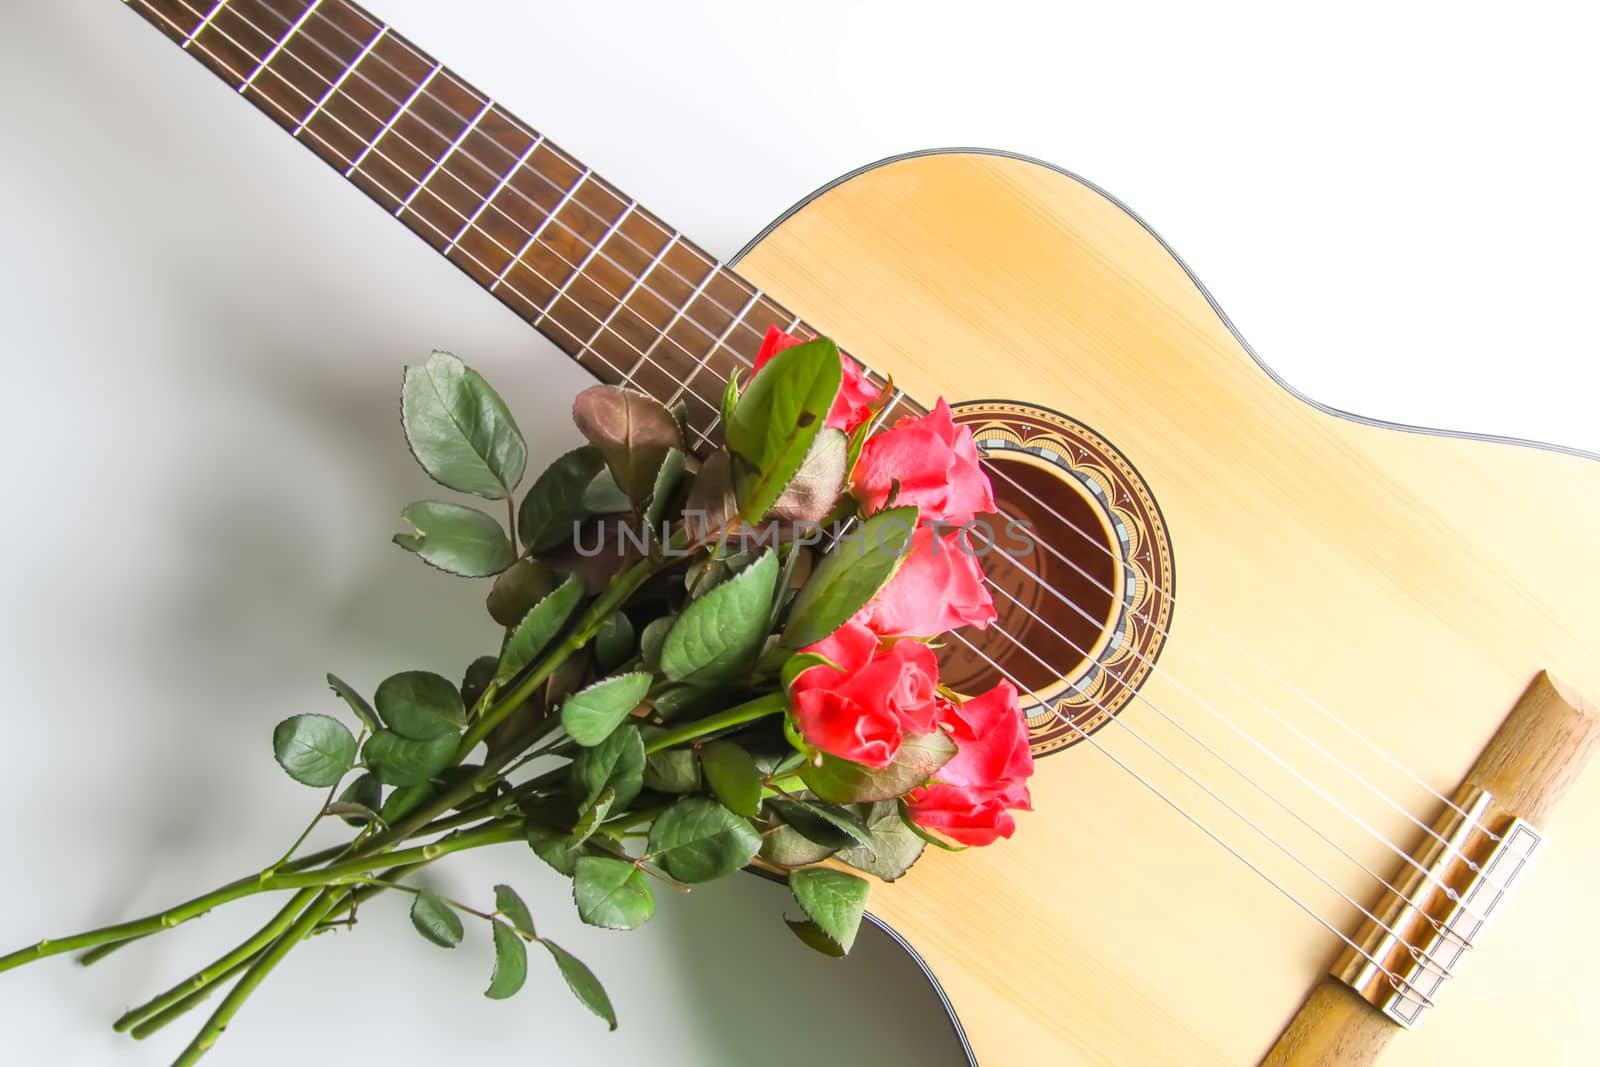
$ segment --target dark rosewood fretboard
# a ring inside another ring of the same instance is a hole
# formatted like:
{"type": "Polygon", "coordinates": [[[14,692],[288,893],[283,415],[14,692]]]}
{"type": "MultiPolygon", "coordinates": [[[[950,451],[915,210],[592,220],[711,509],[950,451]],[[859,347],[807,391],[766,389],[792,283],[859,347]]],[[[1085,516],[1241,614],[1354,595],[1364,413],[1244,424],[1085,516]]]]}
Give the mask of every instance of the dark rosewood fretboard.
{"type": "MultiPolygon", "coordinates": [[[[670,404],[683,402],[697,450],[715,430],[723,389],[731,373],[749,368],[770,325],[808,336],[812,333],[792,314],[558,147],[358,6],[341,0],[125,0],[133,8],[602,381],[630,386],[670,404]]],[[[886,419],[921,410],[899,396],[886,419]]]]}

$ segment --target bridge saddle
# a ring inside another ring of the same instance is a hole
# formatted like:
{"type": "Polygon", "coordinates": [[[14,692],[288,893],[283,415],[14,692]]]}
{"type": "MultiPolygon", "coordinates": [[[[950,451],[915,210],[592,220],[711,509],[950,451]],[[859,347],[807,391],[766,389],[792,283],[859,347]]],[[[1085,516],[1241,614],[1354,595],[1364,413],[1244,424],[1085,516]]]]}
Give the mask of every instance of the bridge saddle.
{"type": "Polygon", "coordinates": [[[1399,878],[1371,912],[1382,922],[1368,920],[1353,939],[1363,952],[1348,948],[1333,968],[1333,974],[1394,1022],[1410,1029],[1433,1003],[1433,999],[1526,868],[1543,836],[1532,825],[1499,809],[1489,792],[1468,784],[1455,796],[1399,878]]]}

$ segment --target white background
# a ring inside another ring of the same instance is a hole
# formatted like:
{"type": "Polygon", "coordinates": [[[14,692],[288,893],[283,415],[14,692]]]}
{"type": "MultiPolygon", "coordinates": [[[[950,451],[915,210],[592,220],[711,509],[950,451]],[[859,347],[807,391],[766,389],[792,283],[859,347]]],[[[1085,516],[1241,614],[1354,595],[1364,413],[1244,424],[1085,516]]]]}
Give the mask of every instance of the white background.
{"type": "MultiPolygon", "coordinates": [[[[447,346],[483,369],[508,395],[538,455],[571,441],[564,409],[583,379],[544,342],[140,21],[109,0],[8,0],[0,9],[1,319],[8,349],[0,444],[5,500],[0,640],[6,770],[0,777],[0,945],[130,917],[262,864],[297,831],[315,798],[282,778],[269,757],[270,725],[296,710],[334,711],[319,679],[331,667],[365,688],[403,665],[453,672],[494,639],[475,595],[386,545],[400,507],[429,489],[406,455],[394,409],[401,364],[447,346]]],[[[1143,215],[1185,257],[1253,345],[1289,382],[1323,402],[1379,418],[1524,436],[1600,451],[1595,419],[1596,186],[1594,25],[1578,5],[842,3],[789,4],[371,0],[383,17],[717,253],[727,256],[784,207],[842,171],[896,151],[957,143],[1011,148],[1063,164],[1106,187],[1143,215]]],[[[392,1064],[474,1061],[691,1065],[812,1063],[814,1041],[832,1064],[959,1063],[931,996],[881,937],[844,965],[813,958],[781,928],[784,893],[746,878],[664,902],[659,919],[632,936],[581,929],[558,881],[522,849],[506,848],[441,870],[444,888],[483,900],[495,879],[523,888],[539,922],[603,975],[624,1021],[609,1037],[539,966],[519,1001],[488,1003],[486,937],[448,955],[414,938],[399,907],[374,906],[354,936],[332,935],[297,953],[253,1000],[215,1055],[219,1063],[336,1062],[358,1052],[392,1064]]],[[[14,1063],[165,1063],[200,1016],[139,1047],[109,1034],[108,1019],[234,942],[262,912],[214,915],[82,973],[62,959],[0,977],[0,1022],[14,1063]]]]}

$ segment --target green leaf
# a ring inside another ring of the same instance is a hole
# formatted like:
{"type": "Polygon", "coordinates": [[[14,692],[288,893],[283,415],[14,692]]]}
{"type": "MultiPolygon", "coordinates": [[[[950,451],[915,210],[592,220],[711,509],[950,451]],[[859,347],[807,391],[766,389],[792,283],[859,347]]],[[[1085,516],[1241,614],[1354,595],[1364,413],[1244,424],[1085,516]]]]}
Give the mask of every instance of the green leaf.
{"type": "Polygon", "coordinates": [[[772,812],[793,828],[812,841],[839,849],[856,846],[871,847],[871,837],[867,827],[846,808],[794,799],[772,798],[767,803],[772,812]]]}
{"type": "Polygon", "coordinates": [[[761,649],[766,636],[778,565],[777,555],[770,550],[736,576],[688,605],[668,634],[661,652],[662,671],[669,679],[703,685],[719,684],[747,673],[761,649]]]}
{"type": "Polygon", "coordinates": [[[584,845],[606,819],[615,801],[615,792],[609,788],[604,788],[583,810],[567,840],[568,847],[578,848],[584,845]]]}
{"type": "Polygon", "coordinates": [[[376,732],[380,727],[376,713],[369,704],[355,689],[330,672],[325,676],[329,686],[347,705],[369,732],[376,732]]]}
{"type": "Polygon", "coordinates": [[[739,399],[741,388],[742,371],[736,369],[729,377],[724,390],[719,410],[720,421],[725,425],[731,420],[739,399]]]}
{"type": "Polygon", "coordinates": [[[678,794],[690,793],[699,789],[701,781],[700,769],[696,755],[692,749],[669,749],[648,755],[642,783],[647,787],[658,792],[678,794]]]}
{"type": "Polygon", "coordinates": [[[527,826],[527,837],[530,847],[538,857],[558,872],[569,878],[574,876],[578,858],[585,854],[584,847],[570,844],[570,831],[534,822],[531,818],[527,826]]]}
{"type": "Polygon", "coordinates": [[[820,764],[808,766],[801,771],[801,777],[809,789],[824,800],[838,804],[867,803],[894,799],[923,784],[956,753],[956,744],[944,733],[937,731],[926,735],[906,737],[892,762],[885,768],[872,769],[832,756],[823,756],[820,764]]]}
{"type": "Polygon", "coordinates": [[[771,864],[785,868],[804,866],[820,862],[835,854],[839,846],[823,845],[806,837],[789,825],[780,824],[763,834],[763,843],[760,852],[761,858],[771,864]]]}
{"type": "Polygon", "coordinates": [[[675,494],[684,473],[686,457],[684,452],[676,448],[668,449],[656,473],[648,506],[645,512],[645,520],[652,529],[658,528],[675,494]]]}
{"type": "Polygon", "coordinates": [[[495,959],[490,984],[484,995],[490,999],[508,999],[521,990],[526,981],[528,964],[526,947],[523,941],[511,927],[500,921],[491,922],[495,959]]]}
{"type": "Polygon", "coordinates": [[[380,818],[386,825],[392,825],[418,809],[424,803],[433,797],[435,790],[431,782],[424,781],[416,785],[392,789],[379,811],[380,818]]]}
{"type": "Polygon", "coordinates": [[[537,553],[568,542],[573,537],[574,525],[590,513],[584,502],[585,492],[605,465],[605,459],[595,447],[586,445],[564,454],[548,467],[537,479],[524,497],[519,509],[518,521],[522,542],[537,553]]]}
{"type": "Polygon", "coordinates": [[[519,933],[529,938],[536,937],[536,931],[531,914],[525,903],[511,886],[498,883],[494,888],[497,912],[506,918],[519,933]]]}
{"type": "Polygon", "coordinates": [[[682,449],[683,443],[677,422],[667,408],[653,398],[615,386],[598,385],[582,391],[573,403],[573,418],[579,430],[601,454],[616,483],[637,509],[649,501],[658,472],[672,449],[682,449]]]}
{"type": "Polygon", "coordinates": [[[700,760],[707,782],[716,796],[726,808],[738,815],[748,818],[754,818],[760,810],[763,781],[763,775],[748,753],[738,745],[729,741],[713,741],[703,746],[699,751],[700,760]]]}
{"type": "Polygon", "coordinates": [[[576,861],[574,881],[574,898],[581,919],[587,924],[609,929],[624,930],[634,929],[650,919],[655,911],[653,892],[644,873],[628,861],[609,857],[583,856],[576,861]]]}
{"type": "Polygon", "coordinates": [[[317,714],[302,714],[284,720],[274,729],[273,742],[275,759],[290,777],[303,784],[316,787],[329,787],[337,783],[352,766],[356,755],[356,739],[343,724],[328,716],[317,714]]]}
{"type": "Polygon", "coordinates": [[[388,677],[377,688],[374,699],[379,715],[390,730],[409,740],[426,741],[459,733],[465,723],[465,708],[460,693],[450,681],[436,674],[423,671],[407,671],[388,677]]]}
{"type": "Polygon", "coordinates": [[[329,812],[339,816],[347,825],[356,826],[364,825],[378,818],[378,812],[383,802],[382,787],[376,776],[370,773],[364,773],[353,780],[338,796],[334,804],[329,806],[329,812]]]}
{"type": "Polygon", "coordinates": [[[853,946],[863,914],[869,886],[864,878],[827,868],[806,868],[792,871],[789,876],[789,885],[799,903],[811,920],[846,953],[853,946]]]}
{"type": "Polygon", "coordinates": [[[591,515],[600,516],[614,515],[631,511],[631,501],[618,485],[609,470],[602,470],[584,491],[583,505],[591,515]]]}
{"type": "Polygon", "coordinates": [[[402,418],[407,440],[415,457],[432,478],[447,487],[491,499],[507,497],[523,477],[527,453],[525,441],[503,401],[481,376],[449,353],[435,351],[424,366],[406,368],[402,391],[402,418]]]}
{"type": "Polygon", "coordinates": [[[740,398],[726,426],[725,436],[729,449],[743,461],[737,478],[740,512],[748,521],[759,522],[787,489],[807,457],[839,389],[843,373],[838,348],[830,341],[822,338],[781,351],[754,376],[740,398]]]}
{"type": "Polygon", "coordinates": [[[866,520],[820,559],[792,604],[782,643],[791,648],[801,648],[826,638],[870,600],[893,576],[900,565],[917,520],[916,507],[891,508],[866,520]]]}
{"type": "Polygon", "coordinates": [[[498,680],[505,681],[515,677],[534,662],[537,657],[561,631],[583,598],[584,588],[581,578],[570,574],[563,583],[542,599],[527,613],[508,639],[502,654],[496,676],[498,680]]]}
{"type": "Polygon", "coordinates": [[[541,561],[534,559],[519,559],[497,576],[486,599],[486,608],[491,617],[502,626],[512,627],[519,623],[536,604],[557,586],[557,577],[554,571],[541,561]]]}
{"type": "Polygon", "coordinates": [[[648,623],[641,632],[639,641],[641,658],[645,666],[654,673],[659,673],[662,649],[667,635],[675,623],[677,616],[667,615],[655,619],[648,623]]]}
{"type": "Polygon", "coordinates": [[[820,523],[832,513],[845,486],[847,472],[847,437],[842,431],[825,427],[817,436],[800,468],[768,513],[769,520],[803,523],[820,523]]]}
{"type": "Polygon", "coordinates": [[[837,854],[842,862],[888,882],[893,882],[906,873],[924,851],[925,843],[911,828],[901,814],[897,802],[885,801],[874,805],[866,820],[871,840],[868,847],[847,849],[837,854]]]}
{"type": "Polygon", "coordinates": [[[421,891],[414,898],[410,913],[413,925],[424,938],[441,947],[452,948],[459,944],[464,936],[464,929],[460,918],[442,898],[430,891],[421,891]]]}
{"type": "Polygon", "coordinates": [[[542,943],[552,956],[569,988],[584,1006],[608,1023],[610,1030],[615,1031],[618,1025],[614,1009],[608,996],[602,985],[590,969],[582,962],[552,941],[543,939],[542,943]]]}
{"type": "Polygon", "coordinates": [[[411,740],[389,730],[382,730],[368,739],[363,750],[363,758],[383,783],[395,786],[418,786],[444,771],[452,762],[459,740],[453,733],[428,740],[411,740]]]}
{"type": "Polygon", "coordinates": [[[683,512],[689,536],[696,542],[709,541],[737,515],[738,508],[734,490],[732,455],[725,449],[718,449],[704,460],[686,498],[683,512]]]}
{"type": "Polygon", "coordinates": [[[597,745],[580,751],[574,759],[572,766],[572,779],[580,794],[579,809],[588,807],[608,788],[614,792],[613,810],[624,811],[642,789],[645,761],[644,745],[639,729],[632,725],[624,725],[612,732],[597,745]]]}
{"type": "Polygon", "coordinates": [[[496,520],[473,507],[436,501],[420,501],[407,506],[401,516],[416,530],[415,534],[398,533],[392,538],[395,544],[416,554],[431,566],[455,575],[467,577],[485,577],[499,573],[513,562],[516,554],[504,531],[496,520]]]}
{"type": "Polygon", "coordinates": [[[786,918],[785,921],[791,931],[805,944],[824,955],[834,958],[843,958],[846,954],[846,950],[825,933],[815,922],[808,920],[795,920],[786,918]]]}
{"type": "Polygon", "coordinates": [[[683,799],[656,818],[649,832],[648,851],[674,878],[691,883],[710,881],[736,871],[749,863],[759,850],[762,838],[751,824],[709,797],[692,796],[683,799]]]}
{"type": "Polygon", "coordinates": [[[561,723],[575,742],[586,747],[595,746],[605,739],[647,695],[653,677],[647,672],[632,672],[603,679],[573,694],[561,705],[561,723]]]}
{"type": "Polygon", "coordinates": [[[610,670],[627,661],[633,655],[635,638],[633,626],[626,613],[616,611],[602,623],[594,638],[595,660],[600,670],[610,670]]]}
{"type": "Polygon", "coordinates": [[[475,708],[493,683],[498,665],[498,656],[479,656],[469,665],[464,673],[460,687],[460,691],[464,705],[469,709],[475,708]]]}

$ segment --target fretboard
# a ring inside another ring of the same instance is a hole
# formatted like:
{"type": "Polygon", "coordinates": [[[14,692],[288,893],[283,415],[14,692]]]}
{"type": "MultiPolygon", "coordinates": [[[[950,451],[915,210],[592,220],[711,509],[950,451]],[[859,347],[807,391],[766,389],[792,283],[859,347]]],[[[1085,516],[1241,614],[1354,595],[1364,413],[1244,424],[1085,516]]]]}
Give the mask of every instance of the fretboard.
{"type": "MultiPolygon", "coordinates": [[[[815,333],[793,314],[535,130],[355,4],[337,0],[124,0],[136,11],[599,379],[686,407],[692,447],[699,451],[716,433],[721,399],[730,374],[748,370],[770,325],[806,337],[815,333]]],[[[887,421],[921,409],[899,395],[884,413],[887,421]]]]}

